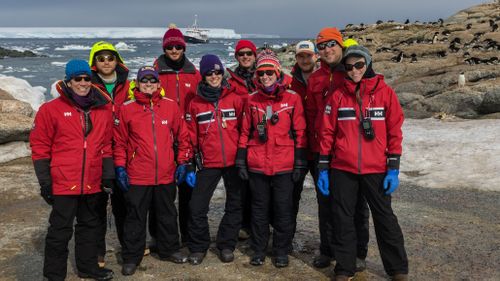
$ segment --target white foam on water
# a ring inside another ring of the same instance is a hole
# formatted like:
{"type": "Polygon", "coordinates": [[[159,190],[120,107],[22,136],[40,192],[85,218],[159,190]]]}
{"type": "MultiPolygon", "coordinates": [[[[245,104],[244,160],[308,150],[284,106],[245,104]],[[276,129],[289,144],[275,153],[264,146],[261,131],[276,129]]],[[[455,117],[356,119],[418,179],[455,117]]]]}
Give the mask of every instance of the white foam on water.
{"type": "Polygon", "coordinates": [[[90,50],[91,48],[90,46],[76,45],[70,44],[72,45],[66,45],[62,47],[57,47],[53,50],[58,51],[64,51],[81,50],[90,50]]]}
{"type": "Polygon", "coordinates": [[[51,65],[63,67],[65,67],[66,63],[67,62],[63,62],[53,61],[55,62],[51,62],[51,65]]]}
{"type": "Polygon", "coordinates": [[[114,45],[117,50],[120,51],[126,51],[135,52],[137,48],[136,46],[132,44],[128,44],[122,41],[121,41],[114,45]]]}

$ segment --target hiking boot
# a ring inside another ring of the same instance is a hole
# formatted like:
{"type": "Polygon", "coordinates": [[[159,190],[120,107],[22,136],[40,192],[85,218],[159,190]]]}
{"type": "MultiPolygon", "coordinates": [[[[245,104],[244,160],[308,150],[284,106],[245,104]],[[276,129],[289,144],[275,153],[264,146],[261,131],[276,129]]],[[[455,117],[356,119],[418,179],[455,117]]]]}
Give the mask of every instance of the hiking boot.
{"type": "Polygon", "coordinates": [[[259,255],[255,255],[251,258],[250,263],[250,264],[256,266],[260,266],[264,264],[265,260],[265,256],[259,255]]]}
{"type": "Polygon", "coordinates": [[[281,268],[286,267],[290,264],[289,263],[288,255],[283,255],[285,256],[278,256],[273,259],[273,263],[276,268],[281,268]]]}
{"type": "Polygon", "coordinates": [[[92,279],[100,281],[109,280],[113,279],[114,274],[112,270],[105,268],[97,268],[99,269],[89,272],[84,272],[78,271],[77,274],[79,278],[90,279],[92,279]]]}
{"type": "Polygon", "coordinates": [[[161,260],[168,261],[179,264],[184,263],[185,263],[188,261],[188,257],[183,253],[180,251],[178,251],[166,257],[160,257],[161,260]]]}
{"type": "Polygon", "coordinates": [[[128,263],[127,265],[125,262],[122,266],[122,270],[121,271],[122,275],[127,276],[133,275],[135,272],[137,268],[137,266],[136,264],[132,264],[128,263]]]}
{"type": "Polygon", "coordinates": [[[188,258],[189,263],[192,265],[197,265],[201,264],[206,254],[205,252],[194,252],[196,253],[191,253],[188,258]]]}
{"type": "Polygon", "coordinates": [[[243,228],[239,230],[238,239],[241,240],[246,240],[250,238],[250,230],[245,228],[243,228]]]}
{"type": "Polygon", "coordinates": [[[328,256],[320,254],[320,255],[315,257],[313,261],[313,266],[317,268],[325,268],[329,266],[330,266],[331,262],[331,258],[328,256]]]}
{"type": "Polygon", "coordinates": [[[356,258],[356,272],[361,272],[365,270],[366,268],[366,261],[364,259],[356,258]]]}
{"type": "Polygon", "coordinates": [[[406,274],[396,274],[391,277],[391,280],[394,281],[407,281],[408,279],[408,275],[406,274]]]}
{"type": "Polygon", "coordinates": [[[232,262],[234,259],[234,254],[232,250],[230,249],[224,249],[220,251],[219,257],[222,262],[227,263],[232,262]]]}

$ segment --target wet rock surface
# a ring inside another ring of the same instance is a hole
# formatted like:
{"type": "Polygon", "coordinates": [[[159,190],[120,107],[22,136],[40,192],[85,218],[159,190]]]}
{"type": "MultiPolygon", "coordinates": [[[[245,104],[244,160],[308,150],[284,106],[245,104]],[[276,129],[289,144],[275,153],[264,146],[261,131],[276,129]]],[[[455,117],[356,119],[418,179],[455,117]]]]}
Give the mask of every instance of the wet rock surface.
{"type": "MultiPolygon", "coordinates": [[[[497,221],[500,216],[500,193],[478,191],[459,186],[451,189],[429,189],[404,183],[393,197],[393,206],[405,236],[405,243],[410,264],[410,280],[500,280],[500,226],[497,221]]],[[[333,274],[333,266],[319,270],[311,265],[319,243],[316,196],[309,176],[303,192],[293,250],[290,261],[290,266],[284,269],[275,269],[268,257],[264,266],[256,267],[249,265],[249,248],[247,242],[240,242],[235,253],[236,258],[233,263],[224,264],[219,261],[212,247],[203,263],[197,266],[180,265],[160,261],[155,254],[145,257],[137,273],[131,278],[126,278],[120,274],[119,246],[113,224],[111,224],[107,239],[110,251],[106,255],[107,266],[115,271],[115,280],[329,280],[333,274]]],[[[0,164],[0,211],[2,215],[0,222],[0,280],[42,280],[43,252],[49,208],[39,196],[36,178],[29,158],[23,158],[4,164],[0,164]]],[[[366,271],[356,275],[355,280],[387,280],[379,255],[372,223],[366,271]]],[[[223,196],[217,196],[213,199],[209,215],[211,235],[214,236],[224,208],[223,196]]],[[[73,243],[71,241],[67,280],[81,280],[76,276],[73,255],[73,243]]]]}

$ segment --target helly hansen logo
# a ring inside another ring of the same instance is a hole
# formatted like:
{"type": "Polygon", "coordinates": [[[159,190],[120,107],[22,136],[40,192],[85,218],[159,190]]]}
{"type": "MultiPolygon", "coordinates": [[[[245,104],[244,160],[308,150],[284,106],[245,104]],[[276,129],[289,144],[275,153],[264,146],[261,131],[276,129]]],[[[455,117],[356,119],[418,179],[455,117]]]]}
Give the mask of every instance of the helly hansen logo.
{"type": "Polygon", "coordinates": [[[168,124],[168,120],[162,120],[161,123],[163,125],[167,125],[168,124]]]}
{"type": "Polygon", "coordinates": [[[191,121],[192,119],[191,118],[191,114],[187,113],[185,115],[185,120],[187,121],[191,121]]]}
{"type": "Polygon", "coordinates": [[[64,112],[64,116],[67,117],[71,117],[72,115],[72,113],[70,112],[64,112]]]}
{"type": "Polygon", "coordinates": [[[185,83],[185,87],[190,88],[191,86],[191,84],[189,83],[185,83]]]}
{"type": "Polygon", "coordinates": [[[370,108],[368,109],[370,118],[373,120],[385,120],[385,109],[382,107],[378,107],[374,108],[370,108]]]}
{"type": "Polygon", "coordinates": [[[330,115],[331,113],[331,106],[330,105],[326,105],[325,108],[325,114],[330,115]]]}
{"type": "Polygon", "coordinates": [[[280,106],[281,108],[288,107],[288,103],[282,103],[280,106]]]}

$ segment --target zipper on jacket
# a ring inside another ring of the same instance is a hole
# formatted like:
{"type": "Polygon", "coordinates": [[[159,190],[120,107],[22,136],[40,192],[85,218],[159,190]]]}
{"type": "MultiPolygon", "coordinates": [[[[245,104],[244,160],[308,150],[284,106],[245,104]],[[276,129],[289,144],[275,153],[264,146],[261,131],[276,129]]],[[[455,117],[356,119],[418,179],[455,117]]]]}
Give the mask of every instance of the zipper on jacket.
{"type": "Polygon", "coordinates": [[[218,111],[216,110],[215,114],[216,114],[218,128],[220,139],[222,150],[223,166],[226,167],[226,163],[227,163],[226,159],[224,143],[223,138],[221,124],[220,119],[220,115],[218,111]]]}
{"type": "Polygon", "coordinates": [[[176,90],[177,102],[180,107],[180,97],[179,82],[179,72],[176,72],[176,90]]]}
{"type": "Polygon", "coordinates": [[[155,161],[155,185],[158,185],[158,158],[157,145],[155,129],[155,116],[153,108],[153,103],[151,99],[150,104],[150,108],[152,115],[152,126],[154,143],[155,161]]]}
{"type": "Polygon", "coordinates": [[[83,121],[82,118],[82,114],[80,114],[80,120],[81,118],[83,137],[84,135],[83,142],[83,158],[82,165],[81,184],[81,195],[85,194],[84,193],[84,178],[85,172],[86,156],[87,146],[86,129],[85,112],[83,112],[83,121]]]}

